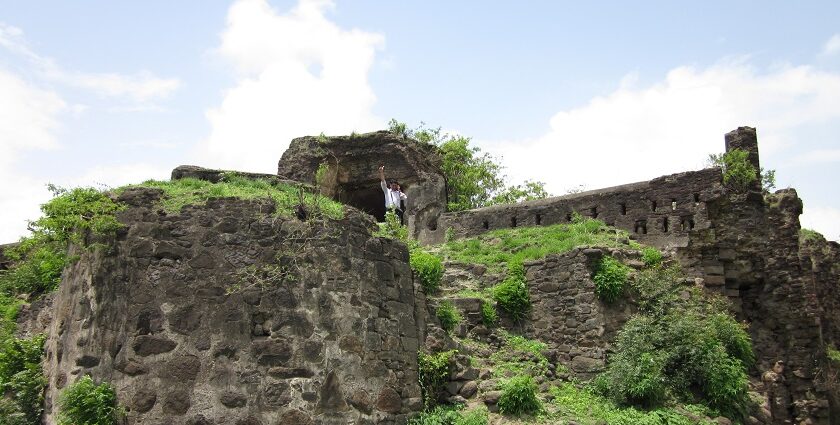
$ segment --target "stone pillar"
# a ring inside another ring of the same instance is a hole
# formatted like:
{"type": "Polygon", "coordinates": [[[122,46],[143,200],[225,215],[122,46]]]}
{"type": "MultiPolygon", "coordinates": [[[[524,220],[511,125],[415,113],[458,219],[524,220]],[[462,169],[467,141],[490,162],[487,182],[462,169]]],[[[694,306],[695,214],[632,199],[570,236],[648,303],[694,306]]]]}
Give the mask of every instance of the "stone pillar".
{"type": "Polygon", "coordinates": [[[727,153],[733,149],[741,149],[749,153],[748,159],[758,172],[760,169],[760,165],[756,129],[751,127],[740,127],[725,135],[725,149],[727,153]]]}

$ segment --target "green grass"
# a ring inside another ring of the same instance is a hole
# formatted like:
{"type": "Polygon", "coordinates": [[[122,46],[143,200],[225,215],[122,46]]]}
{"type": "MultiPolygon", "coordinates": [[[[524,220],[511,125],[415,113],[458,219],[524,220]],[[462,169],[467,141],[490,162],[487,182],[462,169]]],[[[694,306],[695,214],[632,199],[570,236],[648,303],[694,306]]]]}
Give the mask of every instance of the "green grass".
{"type": "Polygon", "coordinates": [[[825,241],[825,237],[820,233],[814,230],[806,228],[801,228],[799,236],[800,241],[807,241],[814,242],[825,241]]]}
{"type": "Polygon", "coordinates": [[[566,252],[581,246],[594,246],[639,248],[639,245],[629,241],[627,232],[607,226],[602,221],[576,216],[572,223],[547,226],[523,227],[495,230],[473,237],[446,242],[441,247],[439,252],[446,260],[472,264],[483,264],[495,272],[502,272],[507,263],[541,259],[549,254],[566,252]]]}
{"type": "Polygon", "coordinates": [[[242,199],[263,199],[270,198],[275,202],[276,208],[275,215],[286,217],[294,216],[296,208],[300,203],[300,196],[303,196],[304,204],[310,212],[317,210],[326,217],[333,219],[341,219],[344,215],[343,205],[329,198],[313,194],[307,191],[302,192],[297,186],[281,183],[273,183],[267,180],[259,179],[250,179],[234,175],[227,175],[223,181],[217,183],[191,178],[167,181],[150,180],[137,185],[127,186],[116,190],[120,191],[130,187],[140,187],[155,188],[163,190],[165,195],[159,202],[158,207],[169,213],[179,213],[183,207],[190,205],[203,205],[211,198],[230,197],[242,199]]]}
{"type": "MultiPolygon", "coordinates": [[[[618,406],[606,398],[596,395],[587,389],[577,388],[573,383],[564,383],[557,387],[553,387],[550,392],[554,398],[551,405],[557,410],[550,416],[557,419],[573,420],[581,425],[594,425],[606,423],[612,425],[691,425],[699,423],[705,425],[715,423],[711,421],[698,422],[670,408],[662,408],[649,411],[640,410],[633,407],[622,407],[618,406]]],[[[708,414],[701,406],[685,406],[686,410],[698,416],[708,414]]]]}
{"type": "Polygon", "coordinates": [[[481,406],[468,410],[462,410],[464,406],[458,405],[452,406],[439,406],[431,410],[422,413],[408,422],[409,425],[487,425],[489,421],[488,411],[486,407],[481,406]]]}
{"type": "Polygon", "coordinates": [[[528,375],[534,377],[545,375],[548,370],[548,358],[541,353],[547,348],[546,344],[536,340],[530,340],[522,336],[513,334],[500,328],[498,332],[504,341],[504,345],[490,356],[490,360],[494,365],[492,374],[496,377],[502,377],[514,375],[528,375]]]}

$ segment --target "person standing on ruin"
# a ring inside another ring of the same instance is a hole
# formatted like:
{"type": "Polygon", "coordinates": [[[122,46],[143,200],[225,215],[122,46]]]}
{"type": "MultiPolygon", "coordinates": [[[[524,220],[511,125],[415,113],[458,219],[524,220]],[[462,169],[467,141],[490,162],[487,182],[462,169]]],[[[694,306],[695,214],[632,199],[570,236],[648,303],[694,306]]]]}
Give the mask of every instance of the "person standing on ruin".
{"type": "Polygon", "coordinates": [[[380,180],[381,180],[380,184],[385,197],[385,206],[386,210],[393,210],[395,214],[399,217],[401,225],[404,225],[402,202],[407,200],[407,195],[401,191],[400,186],[396,180],[392,179],[387,183],[386,183],[384,171],[384,164],[379,167],[380,180]]]}

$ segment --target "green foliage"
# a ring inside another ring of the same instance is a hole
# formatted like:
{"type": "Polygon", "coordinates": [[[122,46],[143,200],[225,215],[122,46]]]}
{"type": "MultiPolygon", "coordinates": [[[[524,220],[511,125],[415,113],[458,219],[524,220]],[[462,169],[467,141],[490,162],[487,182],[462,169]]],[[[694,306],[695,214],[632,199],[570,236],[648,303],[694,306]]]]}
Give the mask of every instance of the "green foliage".
{"type": "Polygon", "coordinates": [[[609,256],[604,256],[599,262],[596,268],[593,278],[595,285],[595,291],[599,298],[607,303],[613,303],[620,297],[624,290],[630,268],[614,258],[609,256]]]}
{"type": "Polygon", "coordinates": [[[503,338],[504,344],[490,356],[490,360],[494,363],[493,374],[497,377],[508,377],[514,375],[528,375],[534,377],[545,375],[548,370],[548,358],[542,353],[547,347],[547,345],[539,341],[527,339],[519,335],[512,334],[504,330],[498,330],[499,335],[503,338]]]}
{"type": "Polygon", "coordinates": [[[44,234],[57,241],[69,241],[81,243],[85,232],[90,231],[99,235],[106,235],[115,233],[122,226],[116,219],[115,213],[122,210],[126,207],[115,202],[105,193],[94,188],[76,188],[68,190],[49,184],[50,191],[54,194],[54,198],[41,206],[43,216],[30,224],[34,234],[44,234]]]}
{"type": "Polygon", "coordinates": [[[595,380],[595,389],[618,403],[640,405],[648,407],[660,406],[671,400],[692,402],[698,395],[713,411],[734,419],[741,419],[749,403],[746,369],[755,362],[750,339],[744,327],[729,315],[725,301],[704,295],[700,289],[683,287],[684,278],[676,267],[666,269],[656,268],[641,270],[633,283],[639,299],[639,314],[630,319],[618,334],[606,371],[595,380]]]}
{"type": "Polygon", "coordinates": [[[840,351],[831,346],[827,346],[826,349],[826,355],[828,359],[832,362],[833,362],[835,367],[840,367],[840,351]]]}
{"type": "Polygon", "coordinates": [[[492,296],[498,305],[515,320],[520,320],[525,317],[531,306],[529,295],[525,279],[524,265],[520,262],[513,261],[508,263],[508,275],[503,281],[492,288],[492,296]]]}
{"type": "Polygon", "coordinates": [[[800,242],[808,241],[809,242],[814,242],[825,241],[825,237],[820,233],[814,230],[806,228],[800,228],[799,238],[800,242]]]}
{"type": "Polygon", "coordinates": [[[391,118],[389,122],[389,129],[392,133],[413,138],[423,143],[437,146],[442,161],[441,168],[445,176],[448,196],[447,211],[460,211],[504,203],[520,202],[526,200],[544,198],[550,196],[544,188],[544,183],[537,181],[527,181],[522,185],[506,186],[505,177],[502,172],[503,167],[497,160],[487,153],[482,152],[480,148],[470,145],[471,138],[459,135],[442,134],[441,128],[429,128],[423,123],[415,130],[408,129],[406,124],[391,118]]]}
{"type": "Polygon", "coordinates": [[[489,421],[488,412],[484,406],[465,411],[461,410],[462,406],[456,405],[454,406],[438,406],[431,410],[423,413],[408,422],[409,425],[487,425],[489,421]]]}
{"type": "Polygon", "coordinates": [[[432,354],[428,354],[421,352],[418,353],[418,367],[419,383],[422,392],[424,403],[427,409],[434,407],[437,403],[438,396],[443,388],[444,384],[448,381],[450,373],[450,366],[454,355],[457,354],[457,350],[452,350],[432,354]]]}
{"type": "Polygon", "coordinates": [[[449,301],[445,300],[440,303],[436,310],[436,316],[439,320],[443,329],[449,333],[463,320],[462,316],[456,307],[449,301]]]}
{"type": "Polygon", "coordinates": [[[408,244],[409,238],[407,227],[400,224],[399,216],[392,210],[390,209],[385,212],[385,221],[381,223],[378,223],[379,228],[375,235],[379,237],[383,237],[400,240],[408,244]]]}
{"type": "Polygon", "coordinates": [[[0,412],[3,418],[8,418],[8,422],[4,422],[0,418],[0,423],[19,424],[30,424],[39,423],[43,402],[43,389],[46,383],[41,367],[41,360],[43,352],[44,335],[40,335],[27,339],[9,337],[4,340],[0,341],[0,394],[6,395],[0,401],[0,412]]]}
{"type": "Polygon", "coordinates": [[[503,414],[510,415],[533,414],[540,412],[542,409],[542,404],[537,397],[537,386],[533,378],[529,375],[520,375],[501,382],[501,395],[498,401],[499,411],[503,414]]]}
{"type": "Polygon", "coordinates": [[[653,247],[644,247],[642,250],[642,260],[645,264],[646,267],[654,267],[659,266],[662,262],[663,256],[661,252],[657,249],[653,247]]]}
{"type": "Polygon", "coordinates": [[[441,255],[448,260],[471,264],[484,264],[492,271],[499,271],[500,266],[513,262],[520,262],[544,258],[547,254],[562,253],[583,246],[627,247],[631,246],[626,232],[612,228],[600,221],[575,215],[570,223],[546,226],[520,227],[489,231],[475,237],[449,241],[441,246],[441,255]]]}
{"type": "Polygon", "coordinates": [[[113,387],[109,384],[104,382],[97,386],[89,376],[85,376],[77,382],[67,387],[59,396],[58,405],[59,410],[58,421],[59,425],[116,425],[124,414],[122,409],[118,404],[116,393],[113,387]]]}
{"type": "Polygon", "coordinates": [[[494,195],[489,203],[490,205],[505,204],[512,204],[527,201],[547,198],[551,196],[545,189],[545,182],[526,180],[523,185],[515,185],[506,187],[498,193],[494,195]]]}
{"type": "Polygon", "coordinates": [[[427,293],[434,293],[439,287],[441,279],[443,275],[443,265],[440,258],[421,249],[417,248],[410,251],[410,266],[415,275],[419,278],[421,285],[427,293]]]}
{"type": "Polygon", "coordinates": [[[158,181],[152,180],[136,185],[126,187],[140,187],[157,188],[164,191],[164,196],[159,202],[158,207],[169,213],[179,213],[183,207],[190,205],[202,205],[212,198],[227,197],[233,197],[241,199],[272,199],[276,205],[275,216],[290,217],[294,216],[299,205],[318,205],[320,214],[331,219],[341,219],[344,215],[343,205],[326,197],[306,192],[295,186],[283,183],[277,183],[262,179],[250,179],[233,174],[225,175],[224,180],[217,183],[191,178],[167,181],[158,181]]]}
{"type": "MultiPolygon", "coordinates": [[[[587,388],[579,388],[571,383],[564,383],[557,387],[553,387],[550,391],[553,397],[553,403],[557,410],[555,417],[574,421],[582,425],[593,425],[606,423],[612,425],[694,425],[699,423],[693,417],[687,416],[674,409],[668,408],[662,408],[649,411],[642,411],[632,407],[620,407],[608,399],[598,395],[587,388]]],[[[684,406],[684,410],[689,412],[693,411],[695,417],[707,415],[701,406],[684,406]]],[[[701,421],[702,425],[711,425],[715,423],[711,421],[701,421]]]]}
{"type": "Polygon", "coordinates": [[[739,149],[734,149],[722,154],[709,154],[708,163],[713,166],[719,166],[722,170],[724,184],[736,190],[745,190],[756,181],[760,181],[763,190],[768,191],[775,187],[775,170],[766,170],[762,168],[758,171],[749,161],[749,152],[739,149]]]}
{"type": "Polygon", "coordinates": [[[494,327],[498,324],[499,318],[498,314],[495,308],[491,302],[487,300],[483,300],[481,306],[481,314],[482,322],[485,326],[490,327],[494,327]]]}

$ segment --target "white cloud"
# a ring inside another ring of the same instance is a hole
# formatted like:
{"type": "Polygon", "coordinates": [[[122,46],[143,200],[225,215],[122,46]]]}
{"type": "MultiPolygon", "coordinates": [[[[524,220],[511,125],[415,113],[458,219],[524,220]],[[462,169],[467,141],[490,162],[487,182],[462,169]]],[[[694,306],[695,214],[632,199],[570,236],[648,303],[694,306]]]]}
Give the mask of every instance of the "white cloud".
{"type": "Polygon", "coordinates": [[[827,239],[836,241],[840,240],[840,210],[828,207],[810,207],[806,205],[803,213],[800,218],[801,226],[805,228],[809,228],[817,231],[823,234],[827,239]]]}
{"type": "Polygon", "coordinates": [[[517,180],[535,176],[547,182],[549,189],[557,193],[581,183],[595,188],[648,179],[670,173],[699,168],[709,153],[721,152],[724,148],[723,133],[744,125],[758,127],[762,155],[766,157],[787,147],[801,125],[826,122],[840,117],[840,75],[817,70],[807,66],[785,66],[761,73],[742,59],[725,61],[704,69],[681,67],[671,70],[663,81],[646,87],[634,88],[626,82],[633,76],[624,79],[621,87],[611,94],[593,99],[581,107],[558,112],[550,119],[550,130],[538,138],[512,142],[505,141],[485,142],[484,146],[491,152],[503,155],[510,174],[517,180]]]}
{"type": "Polygon", "coordinates": [[[822,54],[826,56],[835,54],[840,52],[840,34],[835,34],[828,40],[827,40],[823,47],[822,54]]]}
{"type": "Polygon", "coordinates": [[[159,180],[169,180],[172,169],[146,163],[128,163],[122,164],[99,166],[88,169],[82,175],[71,178],[61,182],[60,185],[68,187],[85,187],[90,186],[104,189],[139,183],[152,179],[159,180]]]}
{"type": "Polygon", "coordinates": [[[88,73],[65,70],[58,66],[53,59],[41,56],[30,49],[27,45],[21,29],[0,23],[0,45],[10,51],[26,58],[37,70],[46,79],[79,88],[89,90],[101,96],[110,97],[126,97],[137,102],[145,102],[166,97],[180,87],[180,80],[172,78],[159,78],[147,71],[141,71],[131,75],[112,73],[88,73]]]}
{"type": "Polygon", "coordinates": [[[819,149],[807,152],[798,155],[791,159],[790,164],[794,166],[803,166],[824,163],[840,162],[840,149],[819,149]]]}
{"type": "Polygon", "coordinates": [[[21,153],[28,150],[47,150],[57,147],[55,133],[59,127],[57,115],[67,108],[65,102],[56,94],[33,86],[19,77],[0,68],[0,149],[0,224],[0,243],[14,241],[26,232],[26,220],[36,218],[39,214],[38,205],[50,197],[43,184],[26,176],[18,162],[21,153]]]}
{"type": "Polygon", "coordinates": [[[384,121],[371,113],[376,98],[368,82],[368,73],[384,40],[381,35],[354,29],[342,29],[325,17],[324,13],[334,5],[331,1],[301,0],[290,12],[280,14],[263,0],[239,0],[229,9],[226,26],[217,53],[236,70],[238,78],[236,85],[225,92],[222,103],[206,113],[211,125],[211,134],[199,147],[201,165],[257,171],[276,172],[276,163],[292,138],[305,135],[336,134],[371,130],[384,126],[384,121]]]}

